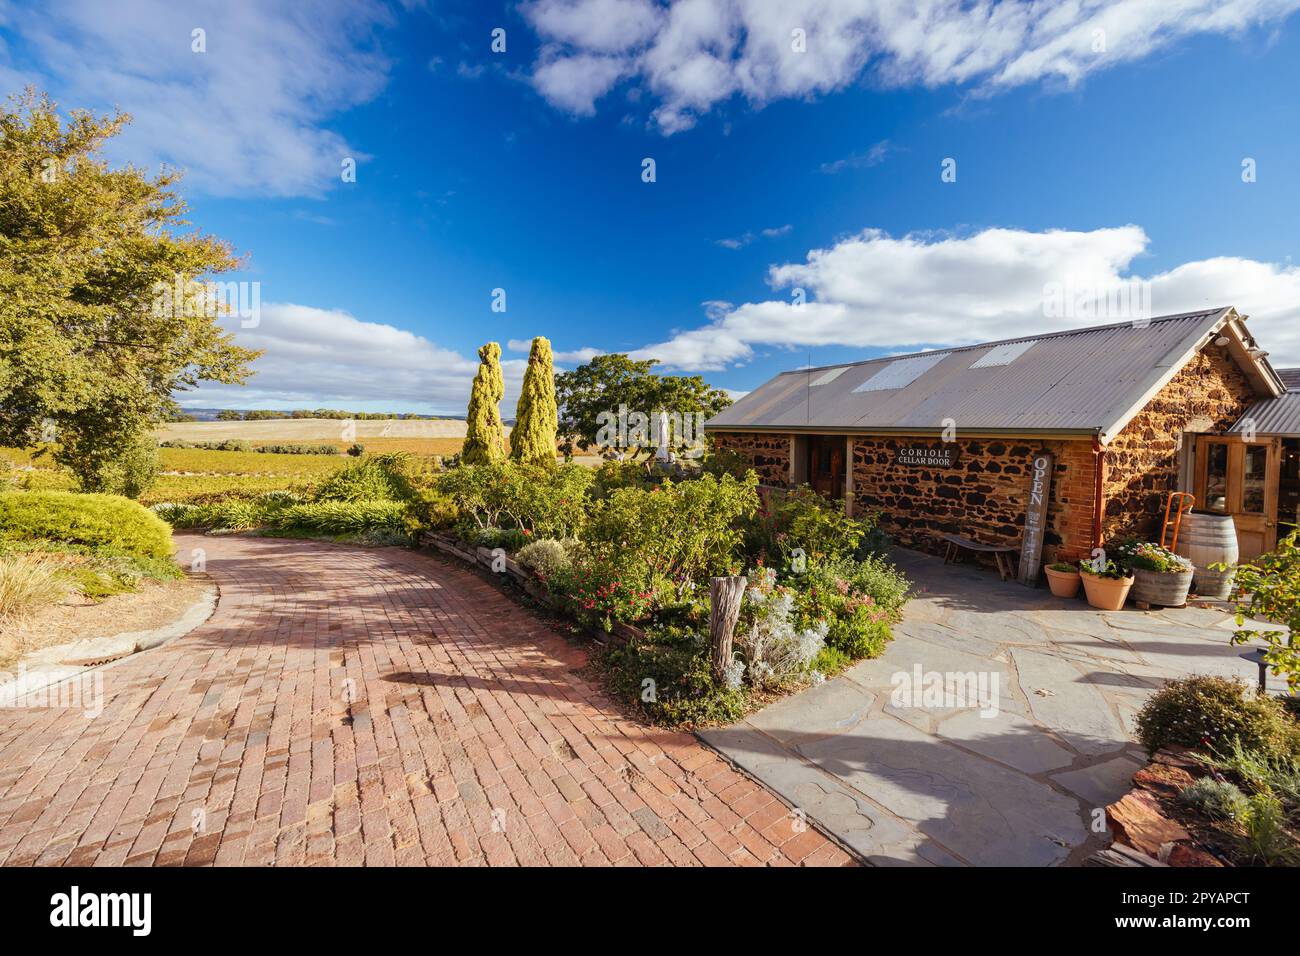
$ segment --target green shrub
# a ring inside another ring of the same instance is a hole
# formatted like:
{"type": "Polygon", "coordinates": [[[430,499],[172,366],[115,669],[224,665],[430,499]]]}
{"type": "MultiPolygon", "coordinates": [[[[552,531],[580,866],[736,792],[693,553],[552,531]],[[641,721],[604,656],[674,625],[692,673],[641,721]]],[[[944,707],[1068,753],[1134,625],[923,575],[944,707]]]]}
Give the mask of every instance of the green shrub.
{"type": "MultiPolygon", "coordinates": [[[[747,524],[746,550],[757,559],[772,563],[782,573],[799,570],[807,564],[851,558],[857,555],[874,526],[874,519],[851,519],[845,515],[842,503],[831,501],[804,484],[789,491],[770,493],[765,506],[757,511],[754,519],[747,524]]],[[[870,541],[871,548],[887,548],[887,538],[877,536],[870,541]]]]}
{"type": "Polygon", "coordinates": [[[1123,568],[1142,570],[1162,574],[1174,574],[1193,570],[1193,565],[1191,561],[1157,544],[1130,538],[1121,541],[1110,549],[1117,563],[1123,568]]]}
{"type": "Polygon", "coordinates": [[[618,578],[634,590],[656,592],[662,600],[679,600],[698,582],[706,582],[709,577],[729,573],[741,565],[742,523],[758,509],[755,476],[739,481],[728,475],[717,478],[706,475],[697,479],[678,482],[668,481],[649,491],[633,488],[617,489],[606,500],[595,502],[584,537],[596,562],[615,568],[618,578]]]}
{"type": "Polygon", "coordinates": [[[241,439],[233,439],[202,441],[192,441],[177,439],[162,441],[159,445],[164,448],[248,452],[253,450],[251,442],[241,439]]]}
{"type": "Polygon", "coordinates": [[[910,581],[884,558],[869,556],[860,561],[845,558],[813,564],[804,575],[793,575],[785,580],[795,591],[801,627],[823,620],[827,625],[826,644],[854,660],[880,656],[892,636],[891,625],[898,620],[909,593],[910,581]]]}
{"type": "Polygon", "coordinates": [[[1207,776],[1197,780],[1181,790],[1180,797],[1184,803],[1207,816],[1219,819],[1236,820],[1244,816],[1247,808],[1247,798],[1236,785],[1207,776]]]}
{"type": "Polygon", "coordinates": [[[1294,635],[1300,632],[1300,532],[1293,532],[1281,541],[1273,552],[1260,556],[1236,569],[1237,612],[1236,622],[1239,629],[1233,637],[1233,644],[1245,644],[1258,640],[1265,644],[1265,659],[1273,674],[1285,677],[1293,695],[1300,696],[1300,643],[1294,643],[1294,635]],[[1244,628],[1246,621],[1264,620],[1287,627],[1283,629],[1266,631],[1244,628]]]}
{"type": "Polygon", "coordinates": [[[364,454],[365,446],[359,443],[355,443],[347,447],[346,454],[352,457],[360,457],[364,454]]]}
{"type": "Polygon", "coordinates": [[[151,433],[147,430],[121,440],[115,435],[93,432],[81,432],[74,429],[61,432],[62,441],[54,453],[55,460],[68,467],[75,477],[77,488],[82,492],[120,495],[130,498],[138,498],[146,492],[157,478],[159,467],[158,443],[151,433]]]}
{"type": "Polygon", "coordinates": [[[1243,748],[1272,756],[1289,755],[1296,752],[1300,743],[1300,729],[1278,701],[1266,695],[1256,695],[1239,680],[1200,675],[1168,682],[1148,700],[1137,717],[1138,738],[1150,754],[1170,744],[1211,752],[1226,752],[1236,741],[1243,748]]]}
{"type": "Polygon", "coordinates": [[[646,638],[629,641],[626,646],[612,648],[603,657],[605,672],[615,693],[657,723],[673,726],[695,726],[732,723],[748,711],[748,695],[743,686],[733,687],[720,686],[712,677],[708,639],[702,633],[676,628],[660,628],[646,638]]]}
{"type": "Polygon", "coordinates": [[[1198,761],[1220,773],[1234,777],[1253,792],[1272,792],[1279,795],[1290,805],[1296,804],[1297,786],[1300,782],[1300,757],[1292,754],[1269,752],[1253,749],[1243,745],[1239,739],[1234,738],[1224,747],[1215,749],[1209,753],[1193,755],[1198,761]]]}
{"type": "Polygon", "coordinates": [[[541,539],[529,543],[520,549],[514,558],[520,565],[537,573],[545,580],[553,578],[569,568],[572,562],[571,554],[576,548],[576,540],[541,539]]]}
{"type": "Polygon", "coordinates": [[[517,528],[483,528],[473,530],[462,538],[472,545],[492,549],[500,548],[513,554],[521,549],[530,541],[527,533],[517,528]]]}
{"type": "Polygon", "coordinates": [[[636,623],[648,619],[654,595],[627,576],[613,563],[583,549],[572,552],[570,563],[542,578],[553,595],[563,598],[571,613],[584,623],[610,631],[615,622],[636,623]]]}
{"type": "Polygon", "coordinates": [[[1245,849],[1252,862],[1257,862],[1269,866],[1294,864],[1300,856],[1295,840],[1287,830],[1286,821],[1280,801],[1270,793],[1258,793],[1250,798],[1242,819],[1245,849]]]}
{"type": "Polygon", "coordinates": [[[297,443],[282,443],[278,444],[257,445],[254,450],[260,453],[274,454],[325,455],[334,456],[338,454],[337,449],[332,445],[297,443]]]}
{"type": "Polygon", "coordinates": [[[383,534],[400,534],[406,530],[408,512],[405,504],[398,501],[317,501],[293,505],[275,512],[269,518],[270,526],[278,530],[300,533],[330,535],[383,534]]]}
{"type": "Polygon", "coordinates": [[[551,466],[521,464],[514,462],[498,462],[491,464],[465,465],[454,468],[435,477],[435,489],[453,499],[460,513],[459,530],[467,539],[472,529],[514,527],[538,537],[562,538],[579,536],[586,522],[589,504],[586,493],[593,479],[590,469],[574,464],[551,466]]]}
{"type": "Polygon", "coordinates": [[[173,550],[170,528],[163,520],[143,506],[129,499],[112,495],[46,491],[0,493],[0,538],[29,541],[46,540],[116,548],[134,554],[160,558],[169,558],[173,550]]]}
{"type": "Polygon", "coordinates": [[[350,463],[326,478],[317,487],[315,497],[317,501],[359,502],[392,501],[410,502],[419,498],[419,491],[412,482],[407,472],[410,457],[402,452],[368,457],[350,463]]]}

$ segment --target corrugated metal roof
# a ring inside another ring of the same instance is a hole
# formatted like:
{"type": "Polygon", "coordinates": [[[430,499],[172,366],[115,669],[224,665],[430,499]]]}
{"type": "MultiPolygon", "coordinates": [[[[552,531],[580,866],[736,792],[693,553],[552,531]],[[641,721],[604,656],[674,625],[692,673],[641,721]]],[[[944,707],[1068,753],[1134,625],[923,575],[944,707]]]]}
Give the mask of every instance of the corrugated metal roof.
{"type": "Polygon", "coordinates": [[[1261,401],[1250,408],[1231,430],[1235,433],[1245,432],[1252,423],[1255,433],[1261,435],[1300,437],[1300,391],[1291,391],[1278,397],[1261,401]]]}
{"type": "Polygon", "coordinates": [[[1276,369],[1277,373],[1284,384],[1289,391],[1300,391],[1300,368],[1290,368],[1288,369],[1276,369]]]}
{"type": "Polygon", "coordinates": [[[1229,309],[1219,309],[1155,318],[1144,324],[1126,323],[1037,335],[907,356],[888,356],[856,363],[783,373],[746,395],[705,424],[711,430],[823,428],[871,431],[941,430],[949,419],[965,431],[1101,433],[1113,425],[1216,326],[1229,309]],[[858,387],[898,360],[939,354],[943,357],[904,387],[860,392],[858,387]],[[1005,346],[1032,341],[1034,346],[1005,365],[971,367],[990,352],[1009,353],[1005,346]],[[844,371],[816,389],[808,386],[832,367],[844,371]]]}

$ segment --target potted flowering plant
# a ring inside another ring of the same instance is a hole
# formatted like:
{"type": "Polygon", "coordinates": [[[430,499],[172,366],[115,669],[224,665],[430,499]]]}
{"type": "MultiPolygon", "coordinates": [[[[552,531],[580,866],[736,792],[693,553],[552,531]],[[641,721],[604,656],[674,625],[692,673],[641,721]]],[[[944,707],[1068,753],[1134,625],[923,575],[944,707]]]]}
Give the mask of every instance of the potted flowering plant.
{"type": "Polygon", "coordinates": [[[1154,543],[1129,540],[1119,544],[1115,550],[1120,563],[1132,570],[1134,584],[1131,594],[1134,600],[1148,604],[1173,607],[1185,606],[1192,581],[1195,566],[1190,560],[1154,543]]]}
{"type": "Polygon", "coordinates": [[[1064,562],[1056,562],[1044,568],[1051,592],[1055,597],[1072,598],[1076,596],[1080,587],[1080,572],[1074,565],[1064,562]]]}
{"type": "Polygon", "coordinates": [[[1117,611],[1122,609],[1135,580],[1126,568],[1112,560],[1104,558],[1093,560],[1085,560],[1080,563],[1079,567],[1086,596],[1090,605],[1101,610],[1117,611]]]}

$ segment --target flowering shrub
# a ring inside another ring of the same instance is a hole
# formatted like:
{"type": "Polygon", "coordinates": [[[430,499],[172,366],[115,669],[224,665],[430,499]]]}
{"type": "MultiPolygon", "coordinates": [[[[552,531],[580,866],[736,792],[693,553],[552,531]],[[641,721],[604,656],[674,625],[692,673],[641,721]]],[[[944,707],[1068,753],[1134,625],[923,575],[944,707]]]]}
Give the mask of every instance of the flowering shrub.
{"type": "Polygon", "coordinates": [[[572,557],[568,565],[553,569],[550,574],[543,573],[539,575],[552,592],[564,598],[571,611],[586,623],[598,626],[608,632],[612,629],[614,622],[633,623],[647,619],[652,603],[653,593],[640,587],[633,581],[622,576],[617,568],[585,552],[572,557]]]}
{"type": "Polygon", "coordinates": [[[738,683],[742,673],[747,673],[752,684],[761,688],[778,687],[807,672],[825,645],[828,626],[823,620],[807,628],[797,628],[794,621],[795,597],[790,588],[777,584],[774,570],[761,568],[751,573],[741,624],[735,633],[734,644],[744,661],[744,670],[736,672],[734,678],[738,683]]]}
{"type": "Polygon", "coordinates": [[[1183,573],[1194,569],[1191,561],[1157,544],[1129,539],[1119,543],[1111,550],[1117,564],[1126,569],[1137,569],[1163,574],[1183,573]]]}
{"type": "Polygon", "coordinates": [[[1129,569],[1113,560],[1085,559],[1079,563],[1079,569],[1081,573],[1089,576],[1108,579],[1121,580],[1130,576],[1129,569]]]}
{"type": "Polygon", "coordinates": [[[909,584],[905,577],[884,559],[868,557],[862,561],[844,560],[823,562],[810,567],[806,575],[790,578],[800,587],[796,600],[801,626],[824,620],[827,628],[825,639],[827,647],[840,651],[851,660],[878,656],[891,638],[890,625],[896,621],[907,598],[909,584]]]}

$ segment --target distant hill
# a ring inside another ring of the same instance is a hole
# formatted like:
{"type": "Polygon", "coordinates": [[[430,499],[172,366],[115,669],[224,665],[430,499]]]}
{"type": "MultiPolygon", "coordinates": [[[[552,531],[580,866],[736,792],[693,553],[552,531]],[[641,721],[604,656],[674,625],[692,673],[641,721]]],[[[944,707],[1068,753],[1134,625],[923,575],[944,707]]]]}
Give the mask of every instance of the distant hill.
{"type": "MultiPolygon", "coordinates": [[[[191,415],[199,422],[216,421],[219,413],[229,409],[185,407],[181,410],[182,414],[191,415]]],[[[450,415],[424,416],[409,420],[422,420],[426,421],[447,420],[454,420],[465,421],[465,415],[450,415]]],[[[292,419],[295,410],[283,410],[283,419],[292,419]]],[[[302,412],[309,412],[314,410],[299,410],[299,419],[308,418],[302,412]]],[[[409,413],[394,413],[401,420],[408,420],[405,416],[409,413]]],[[[242,415],[253,409],[234,409],[242,415]]],[[[365,419],[369,420],[394,420],[392,419],[365,419]]],[[[282,420],[278,418],[274,420],[282,420]]]]}

